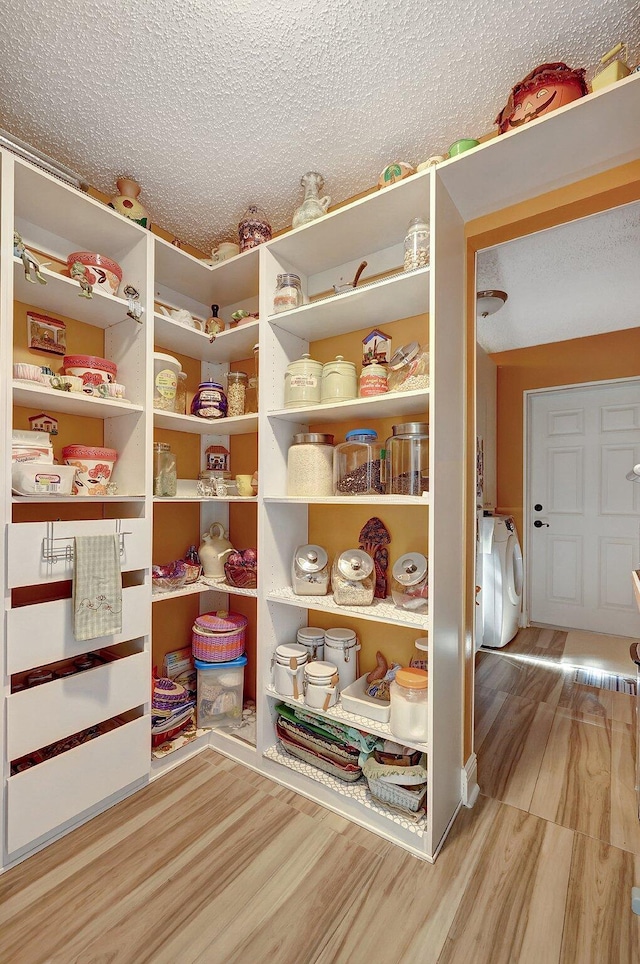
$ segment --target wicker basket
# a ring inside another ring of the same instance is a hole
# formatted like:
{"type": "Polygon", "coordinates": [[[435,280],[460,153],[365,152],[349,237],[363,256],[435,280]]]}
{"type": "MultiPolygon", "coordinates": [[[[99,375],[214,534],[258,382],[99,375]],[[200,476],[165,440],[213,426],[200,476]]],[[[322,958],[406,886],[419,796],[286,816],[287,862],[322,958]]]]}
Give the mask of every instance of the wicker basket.
{"type": "Polygon", "coordinates": [[[406,788],[395,784],[391,784],[378,779],[367,778],[369,790],[375,799],[391,807],[414,815],[426,810],[426,801],[427,783],[421,784],[411,788],[406,788]]]}
{"type": "Polygon", "coordinates": [[[192,652],[194,658],[207,662],[228,662],[238,658],[244,653],[247,618],[240,614],[229,612],[206,613],[197,618],[192,628],[192,652]]]}

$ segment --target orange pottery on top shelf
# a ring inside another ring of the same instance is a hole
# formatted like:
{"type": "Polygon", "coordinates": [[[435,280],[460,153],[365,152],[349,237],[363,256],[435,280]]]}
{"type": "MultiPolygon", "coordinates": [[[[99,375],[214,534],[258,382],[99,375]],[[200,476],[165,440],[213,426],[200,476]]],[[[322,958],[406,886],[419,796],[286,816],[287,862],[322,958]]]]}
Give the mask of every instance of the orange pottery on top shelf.
{"type": "Polygon", "coordinates": [[[125,177],[119,177],[116,183],[118,194],[109,200],[109,206],[124,216],[146,228],[151,228],[149,213],[138,199],[141,189],[135,180],[125,177]]]}

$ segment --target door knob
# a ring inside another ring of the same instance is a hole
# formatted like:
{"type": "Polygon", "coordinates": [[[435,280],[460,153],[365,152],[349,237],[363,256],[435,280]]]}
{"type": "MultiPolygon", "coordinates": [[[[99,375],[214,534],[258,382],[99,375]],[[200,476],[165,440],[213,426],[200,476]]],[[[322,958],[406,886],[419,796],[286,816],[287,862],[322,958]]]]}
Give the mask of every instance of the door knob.
{"type": "Polygon", "coordinates": [[[534,527],[539,528],[544,527],[542,526],[549,527],[549,523],[543,523],[543,522],[539,520],[535,520],[534,523],[534,527]]]}
{"type": "Polygon", "coordinates": [[[538,512],[541,511],[542,511],[543,507],[540,503],[536,503],[534,506],[534,511],[538,512]]]}

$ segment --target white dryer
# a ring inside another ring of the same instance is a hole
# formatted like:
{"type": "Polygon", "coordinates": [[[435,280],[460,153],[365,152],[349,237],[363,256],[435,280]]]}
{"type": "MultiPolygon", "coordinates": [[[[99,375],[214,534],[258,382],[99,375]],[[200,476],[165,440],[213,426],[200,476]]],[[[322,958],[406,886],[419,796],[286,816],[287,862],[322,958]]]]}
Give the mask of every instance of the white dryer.
{"type": "Polygon", "coordinates": [[[522,554],[513,518],[509,516],[493,515],[484,518],[482,524],[482,625],[483,629],[482,646],[503,647],[516,635],[522,603],[523,569],[522,554]]]}

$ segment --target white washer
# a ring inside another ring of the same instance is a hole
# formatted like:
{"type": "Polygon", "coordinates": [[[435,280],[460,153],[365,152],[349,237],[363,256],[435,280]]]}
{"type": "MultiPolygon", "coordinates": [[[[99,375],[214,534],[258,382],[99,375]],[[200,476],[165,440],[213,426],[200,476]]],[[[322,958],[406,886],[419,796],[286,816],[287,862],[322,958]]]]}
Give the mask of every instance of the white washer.
{"type": "Polygon", "coordinates": [[[522,603],[523,566],[521,550],[513,518],[509,516],[494,515],[485,517],[482,524],[482,554],[483,562],[482,593],[483,627],[482,646],[503,647],[516,635],[522,603]]]}

